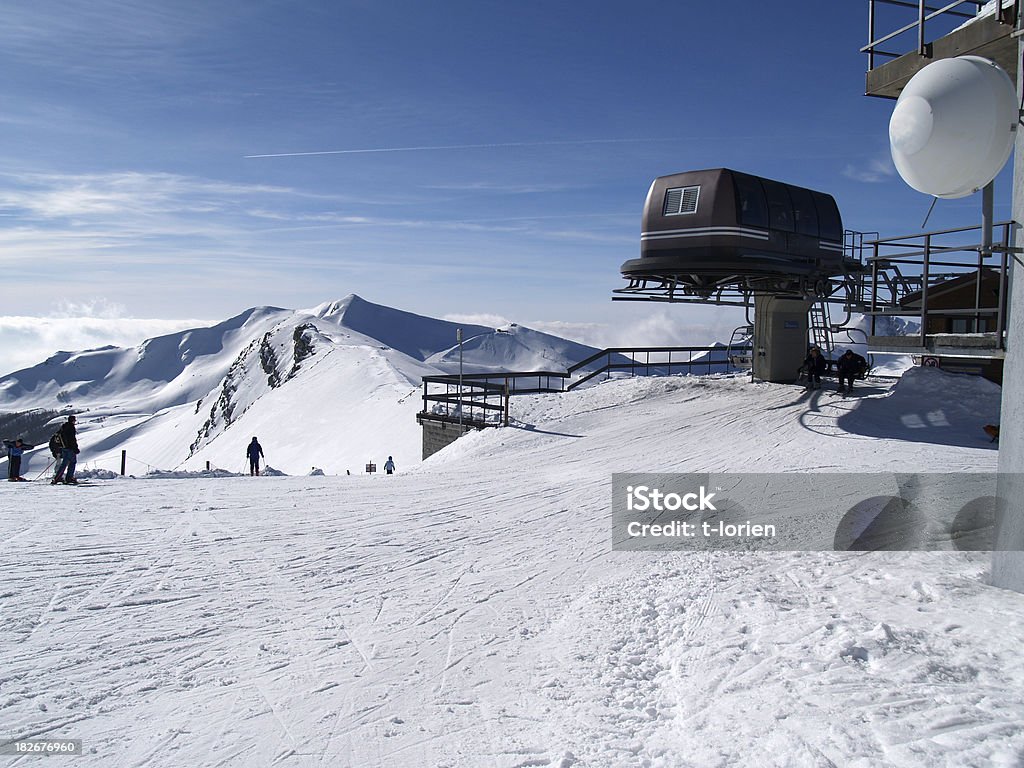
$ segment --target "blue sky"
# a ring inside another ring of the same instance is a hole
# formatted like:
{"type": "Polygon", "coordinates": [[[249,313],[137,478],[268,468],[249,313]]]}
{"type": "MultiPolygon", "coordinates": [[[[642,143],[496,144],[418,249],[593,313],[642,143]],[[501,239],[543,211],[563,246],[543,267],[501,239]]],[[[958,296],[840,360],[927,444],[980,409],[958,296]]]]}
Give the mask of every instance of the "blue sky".
{"type": "MultiPolygon", "coordinates": [[[[790,0],[784,3],[522,2],[262,1],[248,3],[14,0],[5,4],[0,39],[0,266],[3,270],[0,341],[20,361],[84,343],[65,318],[118,320],[124,334],[166,327],[194,318],[217,321],[253,305],[306,307],[349,294],[431,316],[493,316],[528,324],[572,323],[589,342],[636,332],[635,344],[707,340],[741,320],[733,310],[611,302],[620,263],[638,254],[641,207],[653,177],[684,170],[725,166],[829,192],[837,198],[847,228],[897,235],[918,230],[931,200],[903,185],[888,159],[887,124],[894,102],[863,97],[867,2],[790,0]],[[30,330],[58,317],[66,321],[54,339],[35,338],[30,330]],[[11,317],[19,320],[20,336],[6,333],[11,317]]],[[[981,207],[977,197],[940,202],[928,228],[977,224],[981,207]]],[[[1008,183],[997,191],[997,218],[1009,218],[1008,183]]]]}

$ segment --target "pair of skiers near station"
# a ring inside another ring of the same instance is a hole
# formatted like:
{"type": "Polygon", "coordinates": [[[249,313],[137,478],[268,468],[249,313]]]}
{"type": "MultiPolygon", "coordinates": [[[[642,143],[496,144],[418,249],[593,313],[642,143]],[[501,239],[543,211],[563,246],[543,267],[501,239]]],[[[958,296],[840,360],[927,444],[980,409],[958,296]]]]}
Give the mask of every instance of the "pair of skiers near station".
{"type": "MultiPolygon", "coordinates": [[[[250,469],[250,476],[259,476],[260,472],[260,460],[265,459],[262,447],[255,435],[248,445],[246,451],[250,469]]],[[[392,457],[388,455],[388,459],[384,466],[386,473],[390,475],[395,471],[395,464],[392,457]]]]}
{"type": "MultiPolygon", "coordinates": [[[[852,393],[854,379],[864,374],[868,368],[866,358],[848,349],[835,362],[839,382],[838,393],[852,393]]],[[[807,389],[821,389],[821,376],[827,372],[831,364],[829,360],[825,358],[818,346],[812,346],[803,365],[803,371],[807,378],[807,389]]]]}
{"type": "MultiPolygon", "coordinates": [[[[55,485],[61,483],[72,485],[78,484],[75,473],[79,449],[77,441],[76,418],[72,414],[50,439],[49,446],[56,463],[56,471],[50,483],[55,485]]],[[[4,444],[7,449],[8,461],[8,481],[12,482],[27,481],[21,474],[22,455],[36,447],[19,438],[13,441],[4,440],[4,444]]]]}

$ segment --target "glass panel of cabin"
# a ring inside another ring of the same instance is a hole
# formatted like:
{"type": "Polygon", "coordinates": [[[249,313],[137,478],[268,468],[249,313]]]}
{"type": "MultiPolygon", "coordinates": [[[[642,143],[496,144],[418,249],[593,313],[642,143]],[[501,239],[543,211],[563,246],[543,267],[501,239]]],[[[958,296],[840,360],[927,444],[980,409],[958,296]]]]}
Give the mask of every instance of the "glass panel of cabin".
{"type": "Polygon", "coordinates": [[[795,231],[800,234],[806,235],[817,238],[819,234],[819,229],[817,213],[810,190],[798,187],[789,187],[789,192],[793,205],[795,231]]]}
{"type": "Polygon", "coordinates": [[[762,180],[768,202],[770,221],[770,228],[791,232],[795,231],[794,227],[793,206],[786,185],[766,179],[762,180]]]}
{"type": "Polygon", "coordinates": [[[736,195],[736,204],[738,225],[766,229],[769,223],[768,208],[763,189],[758,178],[734,172],[733,179],[736,195]]]}
{"type": "Polygon", "coordinates": [[[814,200],[819,222],[819,235],[821,239],[838,242],[843,242],[843,229],[839,211],[834,200],[831,196],[821,193],[812,191],[811,195],[814,200]]]}

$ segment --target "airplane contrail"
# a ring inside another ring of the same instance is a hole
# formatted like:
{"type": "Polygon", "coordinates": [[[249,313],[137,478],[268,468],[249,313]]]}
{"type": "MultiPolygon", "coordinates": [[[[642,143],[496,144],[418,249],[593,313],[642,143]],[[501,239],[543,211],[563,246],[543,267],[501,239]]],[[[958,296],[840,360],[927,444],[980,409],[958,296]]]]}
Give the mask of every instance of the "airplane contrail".
{"type": "Polygon", "coordinates": [[[448,145],[438,145],[399,147],[352,149],[279,153],[257,154],[244,156],[245,159],[333,155],[423,151],[458,150],[465,149],[523,147],[591,144],[635,143],[675,141],[679,138],[621,138],[614,139],[565,140],[526,142],[512,142],[448,145]]]}

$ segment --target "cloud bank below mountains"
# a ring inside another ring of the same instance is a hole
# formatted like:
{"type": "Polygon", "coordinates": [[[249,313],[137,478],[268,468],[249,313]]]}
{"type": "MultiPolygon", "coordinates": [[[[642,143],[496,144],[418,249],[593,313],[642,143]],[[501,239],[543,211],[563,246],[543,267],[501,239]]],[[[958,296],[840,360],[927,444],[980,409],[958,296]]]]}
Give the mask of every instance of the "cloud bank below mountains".
{"type": "Polygon", "coordinates": [[[0,316],[0,376],[35,365],[59,351],[77,351],[109,345],[122,346],[134,346],[147,339],[191,328],[209,325],[209,321],[192,319],[171,320],[97,315],[85,316],[70,313],[45,317],[17,316],[0,316]]]}

